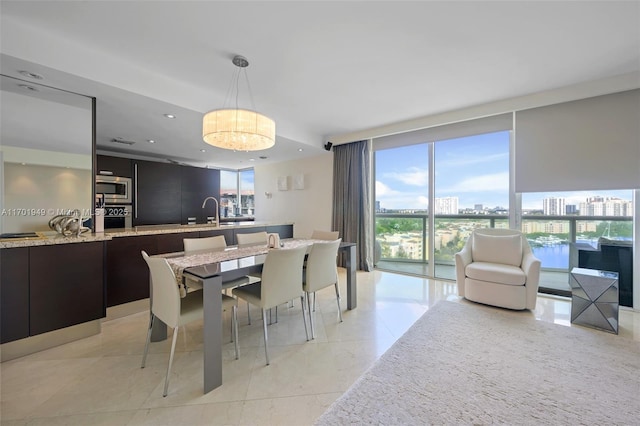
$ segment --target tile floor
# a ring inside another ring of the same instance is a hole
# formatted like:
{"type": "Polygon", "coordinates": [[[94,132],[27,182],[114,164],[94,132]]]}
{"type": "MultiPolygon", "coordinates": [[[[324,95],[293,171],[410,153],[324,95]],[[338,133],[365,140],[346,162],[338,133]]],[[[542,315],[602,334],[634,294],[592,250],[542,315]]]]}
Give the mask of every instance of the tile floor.
{"type": "MultiPolygon", "coordinates": [[[[245,304],[241,301],[240,318],[240,359],[235,361],[232,342],[225,344],[223,358],[223,386],[206,395],[202,394],[202,322],[195,322],[180,331],[168,396],[163,399],[162,392],[170,342],[152,343],[145,370],[140,368],[148,316],[142,313],[104,322],[101,334],[1,364],[0,422],[3,426],[22,425],[299,425],[310,424],[337,398],[431,306],[440,300],[458,301],[455,283],[431,280],[379,271],[369,273],[358,272],[358,309],[344,312],[344,322],[339,324],[333,291],[331,287],[319,293],[316,314],[316,339],[306,343],[299,302],[292,308],[279,308],[279,323],[269,326],[271,365],[265,366],[261,323],[258,311],[252,312],[253,324],[247,325],[245,304]]],[[[540,296],[535,314],[538,319],[570,326],[570,303],[568,299],[540,296]]],[[[640,312],[620,310],[620,336],[640,340],[640,312]]],[[[342,293],[345,294],[345,276],[341,270],[342,293]]],[[[225,327],[225,340],[230,338],[229,328],[225,327]]],[[[230,317],[225,314],[225,326],[230,317]]]]}

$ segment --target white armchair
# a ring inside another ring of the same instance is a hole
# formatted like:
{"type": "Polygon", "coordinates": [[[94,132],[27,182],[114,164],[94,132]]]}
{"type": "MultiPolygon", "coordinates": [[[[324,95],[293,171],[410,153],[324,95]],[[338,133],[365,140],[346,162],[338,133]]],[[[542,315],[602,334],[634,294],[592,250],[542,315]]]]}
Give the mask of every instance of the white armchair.
{"type": "Polygon", "coordinates": [[[485,304],[516,310],[535,309],[540,272],[540,261],[534,256],[526,239],[519,230],[484,228],[473,231],[462,250],[455,255],[456,271],[456,278],[459,295],[469,300],[485,304]]]}

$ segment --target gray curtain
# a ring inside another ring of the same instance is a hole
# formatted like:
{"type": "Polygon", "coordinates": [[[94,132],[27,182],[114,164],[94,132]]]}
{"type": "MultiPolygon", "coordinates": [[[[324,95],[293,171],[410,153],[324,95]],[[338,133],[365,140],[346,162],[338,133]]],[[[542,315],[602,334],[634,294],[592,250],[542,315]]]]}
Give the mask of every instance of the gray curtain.
{"type": "Polygon", "coordinates": [[[357,244],[357,270],[371,271],[373,267],[373,256],[371,232],[372,228],[370,189],[370,152],[367,140],[334,146],[334,155],[333,210],[332,223],[333,229],[338,231],[344,242],[353,242],[357,244]]]}

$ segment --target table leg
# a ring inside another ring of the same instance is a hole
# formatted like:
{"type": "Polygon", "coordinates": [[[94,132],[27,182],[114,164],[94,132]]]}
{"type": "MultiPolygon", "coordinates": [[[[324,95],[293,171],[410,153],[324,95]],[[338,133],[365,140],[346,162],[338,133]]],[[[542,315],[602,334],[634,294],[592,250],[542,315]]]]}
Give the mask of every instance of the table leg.
{"type": "Polygon", "coordinates": [[[222,385],[222,305],[221,290],[222,280],[220,276],[216,276],[203,280],[204,338],[204,393],[207,393],[216,388],[222,385]]]}
{"type": "Polygon", "coordinates": [[[347,278],[347,309],[350,310],[357,308],[357,294],[356,271],[356,246],[354,245],[349,247],[345,251],[345,263],[347,278]]]}

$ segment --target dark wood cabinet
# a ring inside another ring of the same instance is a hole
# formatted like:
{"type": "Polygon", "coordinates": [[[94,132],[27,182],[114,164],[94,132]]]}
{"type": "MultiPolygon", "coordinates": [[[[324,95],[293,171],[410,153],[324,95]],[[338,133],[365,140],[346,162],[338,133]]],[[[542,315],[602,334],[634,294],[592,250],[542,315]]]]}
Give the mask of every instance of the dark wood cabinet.
{"type": "Polygon", "coordinates": [[[216,236],[223,235],[225,239],[227,245],[234,245],[234,231],[231,229],[227,229],[225,230],[218,230],[204,231],[200,231],[199,236],[201,238],[216,236]]]}
{"type": "Polygon", "coordinates": [[[111,173],[111,175],[132,178],[133,174],[132,167],[132,161],[127,158],[116,157],[101,155],[97,155],[97,169],[96,174],[107,174],[111,173]],[[101,173],[101,171],[108,172],[106,173],[101,173]]]}
{"type": "Polygon", "coordinates": [[[0,338],[2,344],[29,336],[29,248],[0,249],[0,338]]]}
{"type": "Polygon", "coordinates": [[[141,254],[142,249],[150,255],[158,253],[157,236],[153,235],[148,236],[120,237],[107,242],[107,258],[106,265],[107,287],[107,306],[109,307],[149,297],[149,273],[147,265],[141,254]]]}
{"type": "Polygon", "coordinates": [[[104,242],[90,242],[44,246],[29,247],[29,320],[30,336],[102,318],[107,315],[104,297],[104,242]]]}
{"type": "Polygon", "coordinates": [[[184,245],[183,238],[199,238],[199,232],[195,231],[197,232],[181,233],[163,234],[157,235],[157,253],[167,253],[183,251],[184,249],[184,245]]]}
{"type": "Polygon", "coordinates": [[[273,226],[267,226],[266,228],[266,232],[269,233],[278,233],[281,239],[289,238],[293,238],[293,225],[277,225],[273,226]]]}
{"type": "Polygon", "coordinates": [[[220,201],[220,171],[216,169],[210,169],[182,166],[181,171],[181,223],[186,224],[189,217],[196,217],[196,223],[206,223],[207,216],[215,217],[216,204],[212,201],[208,201],[204,209],[202,207],[203,202],[207,197],[212,196],[220,201]]]}
{"type": "Polygon", "coordinates": [[[133,226],[146,225],[181,223],[181,167],[178,165],[134,160],[134,187],[133,226]]]}

